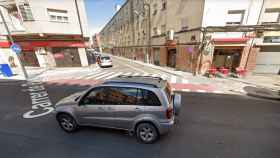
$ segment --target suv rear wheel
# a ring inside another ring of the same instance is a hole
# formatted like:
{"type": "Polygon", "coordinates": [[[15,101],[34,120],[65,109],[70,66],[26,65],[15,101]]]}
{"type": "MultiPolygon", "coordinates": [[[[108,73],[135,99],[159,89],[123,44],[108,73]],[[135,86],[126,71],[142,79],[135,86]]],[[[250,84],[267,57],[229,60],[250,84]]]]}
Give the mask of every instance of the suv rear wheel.
{"type": "Polygon", "coordinates": [[[150,123],[141,123],[137,126],[136,133],[137,139],[141,142],[147,144],[153,143],[157,140],[159,136],[157,131],[154,125],[150,123]]]}
{"type": "Polygon", "coordinates": [[[74,118],[71,116],[67,114],[59,114],[57,118],[58,121],[61,128],[65,131],[71,133],[69,132],[74,132],[77,128],[78,126],[74,118]]]}

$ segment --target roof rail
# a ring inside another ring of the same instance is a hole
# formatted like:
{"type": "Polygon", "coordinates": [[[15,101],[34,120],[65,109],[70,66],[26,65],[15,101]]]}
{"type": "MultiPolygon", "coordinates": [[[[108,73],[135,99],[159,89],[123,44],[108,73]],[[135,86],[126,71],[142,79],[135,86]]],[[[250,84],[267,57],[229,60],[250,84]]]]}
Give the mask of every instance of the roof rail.
{"type": "Polygon", "coordinates": [[[122,84],[134,84],[141,85],[150,86],[156,88],[160,88],[156,85],[154,84],[145,83],[133,82],[119,81],[107,81],[102,84],[111,84],[115,83],[122,84]]]}
{"type": "Polygon", "coordinates": [[[124,75],[120,75],[116,77],[121,78],[151,78],[153,79],[164,80],[160,77],[146,76],[134,76],[124,75]]]}

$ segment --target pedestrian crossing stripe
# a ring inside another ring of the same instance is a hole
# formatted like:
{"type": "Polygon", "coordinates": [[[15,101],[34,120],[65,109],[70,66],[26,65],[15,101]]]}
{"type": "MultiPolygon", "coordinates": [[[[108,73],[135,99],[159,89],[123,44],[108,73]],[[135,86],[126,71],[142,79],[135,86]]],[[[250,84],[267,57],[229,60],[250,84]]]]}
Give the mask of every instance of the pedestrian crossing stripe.
{"type": "MultiPolygon", "coordinates": [[[[101,69],[99,69],[95,71],[88,74],[75,77],[71,77],[71,79],[85,79],[90,80],[94,79],[99,80],[107,80],[113,78],[114,78],[121,75],[128,76],[145,76],[160,77],[165,80],[167,80],[171,83],[182,83],[187,84],[190,82],[186,79],[177,77],[178,76],[166,74],[165,73],[159,74],[139,73],[141,72],[123,72],[109,71],[105,71],[101,69]]],[[[65,78],[64,76],[63,78],[65,78]]]]}
{"type": "Polygon", "coordinates": [[[116,77],[122,74],[123,74],[123,72],[119,72],[115,74],[107,77],[104,79],[106,80],[116,77]]]}
{"type": "Polygon", "coordinates": [[[111,73],[107,73],[102,75],[98,77],[95,78],[98,80],[100,79],[111,75],[115,73],[113,72],[109,72],[111,73]]]}
{"type": "Polygon", "coordinates": [[[172,74],[170,82],[172,83],[176,83],[176,76],[173,76],[172,74]]]}
{"type": "Polygon", "coordinates": [[[106,72],[95,73],[97,74],[87,77],[85,78],[87,79],[91,79],[104,74],[109,73],[105,71],[106,72]]]}

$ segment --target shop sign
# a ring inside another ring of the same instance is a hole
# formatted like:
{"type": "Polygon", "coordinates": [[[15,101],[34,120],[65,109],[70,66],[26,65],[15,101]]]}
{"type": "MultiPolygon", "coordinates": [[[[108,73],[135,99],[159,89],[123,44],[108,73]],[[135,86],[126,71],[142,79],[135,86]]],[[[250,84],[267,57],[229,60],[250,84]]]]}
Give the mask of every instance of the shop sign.
{"type": "Polygon", "coordinates": [[[62,53],[56,53],[55,55],[54,53],[54,58],[57,59],[64,59],[64,54],[62,53]]]}

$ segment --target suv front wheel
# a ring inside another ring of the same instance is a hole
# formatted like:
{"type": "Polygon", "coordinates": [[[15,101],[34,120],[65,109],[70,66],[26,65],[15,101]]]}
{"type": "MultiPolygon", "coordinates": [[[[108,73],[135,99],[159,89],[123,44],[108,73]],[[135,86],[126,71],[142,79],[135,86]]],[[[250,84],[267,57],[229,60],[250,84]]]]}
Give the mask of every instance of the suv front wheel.
{"type": "Polygon", "coordinates": [[[147,144],[153,143],[158,139],[159,135],[154,125],[150,123],[141,123],[137,126],[136,133],[137,139],[141,142],[147,144]]]}
{"type": "Polygon", "coordinates": [[[67,114],[59,114],[57,118],[58,121],[60,126],[64,131],[69,132],[67,133],[74,132],[77,128],[78,126],[74,118],[71,116],[67,114]]]}

